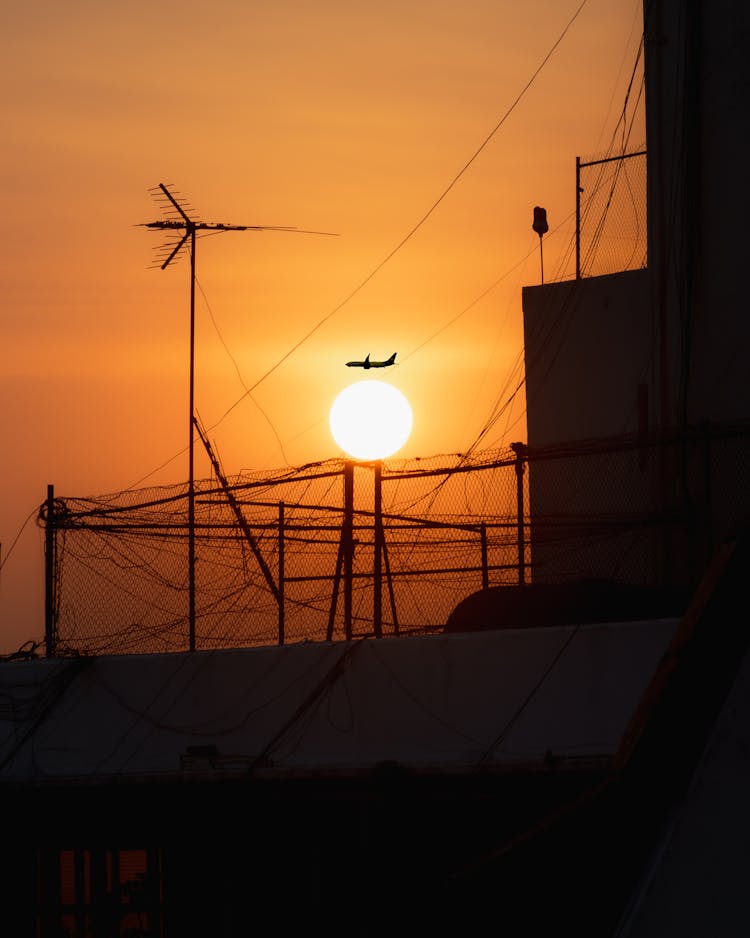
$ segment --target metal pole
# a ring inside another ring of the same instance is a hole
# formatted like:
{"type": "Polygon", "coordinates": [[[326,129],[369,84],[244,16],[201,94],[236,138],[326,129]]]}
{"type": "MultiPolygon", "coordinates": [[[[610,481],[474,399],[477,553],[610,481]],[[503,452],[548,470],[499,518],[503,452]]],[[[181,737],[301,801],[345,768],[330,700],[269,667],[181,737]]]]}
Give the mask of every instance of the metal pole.
{"type": "Polygon", "coordinates": [[[231,231],[272,230],[311,234],[333,234],[328,232],[313,231],[287,227],[253,226],[218,224],[211,224],[192,220],[180,203],[164,184],[160,182],[158,189],[167,201],[168,212],[179,217],[171,217],[158,221],[146,223],[144,227],[178,233],[184,231],[174,244],[163,245],[162,250],[166,256],[160,266],[163,271],[179,254],[189,239],[191,256],[190,267],[190,390],[188,512],[188,536],[189,646],[191,651],[195,650],[196,635],[195,568],[195,496],[194,473],[194,387],[195,303],[196,231],[231,231]]]}
{"type": "Polygon", "coordinates": [[[487,526],[485,522],[482,522],[480,527],[481,549],[482,573],[482,588],[487,589],[489,585],[488,554],[487,533],[487,526]]]}
{"type": "Polygon", "coordinates": [[[543,239],[541,234],[539,235],[540,247],[540,252],[541,274],[541,283],[544,284],[544,277],[543,254],[543,239]]]}
{"type": "Polygon", "coordinates": [[[517,542],[518,564],[518,585],[525,585],[525,549],[524,526],[524,463],[526,456],[526,446],[522,443],[514,443],[510,446],[516,454],[515,466],[517,489],[517,542]]]}
{"type": "Polygon", "coordinates": [[[352,640],[353,561],[354,546],[353,531],[353,500],[354,478],[354,464],[352,460],[346,460],[344,474],[344,528],[342,532],[344,549],[344,616],[345,640],[352,640]]]}
{"type": "Polygon", "coordinates": [[[576,279],[580,279],[580,195],[581,191],[580,182],[580,157],[576,157],[576,246],[575,254],[576,258],[576,279]]]}
{"type": "Polygon", "coordinates": [[[373,607],[374,633],[377,638],[382,637],[382,563],[383,541],[382,506],[382,463],[378,460],[374,465],[374,588],[373,607]]]}
{"type": "Polygon", "coordinates": [[[285,573],[285,519],[284,502],[280,500],[278,511],[278,588],[279,592],[278,601],[278,622],[279,644],[283,646],[285,639],[285,605],[284,601],[285,573]]]}
{"type": "Polygon", "coordinates": [[[56,540],[54,498],[54,486],[48,483],[47,490],[45,529],[45,651],[46,657],[54,657],[56,649],[56,561],[56,540]]]}
{"type": "Polygon", "coordinates": [[[333,636],[342,569],[344,565],[344,558],[346,551],[345,543],[346,541],[346,497],[347,487],[346,476],[348,463],[344,462],[344,508],[342,518],[342,524],[338,548],[328,625],[327,632],[327,641],[331,641],[333,636]]]}
{"type": "Polygon", "coordinates": [[[541,283],[544,284],[543,248],[543,236],[549,229],[546,214],[546,210],[541,206],[535,206],[533,212],[533,221],[532,228],[539,234],[540,252],[541,274],[541,283]]]}
{"type": "Polygon", "coordinates": [[[195,650],[196,635],[195,568],[195,497],[194,474],[194,364],[195,342],[195,298],[196,232],[195,225],[190,225],[191,249],[190,319],[189,412],[189,471],[188,494],[188,566],[189,588],[189,648],[191,652],[195,650]]]}

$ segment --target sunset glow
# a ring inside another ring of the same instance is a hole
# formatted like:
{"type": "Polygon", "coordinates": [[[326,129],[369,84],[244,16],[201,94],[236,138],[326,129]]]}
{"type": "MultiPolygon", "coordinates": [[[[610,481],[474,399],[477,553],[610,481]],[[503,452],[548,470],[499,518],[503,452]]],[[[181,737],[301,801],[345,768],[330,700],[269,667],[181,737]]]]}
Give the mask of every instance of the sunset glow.
{"type": "MultiPolygon", "coordinates": [[[[165,232],[140,227],[165,216],[150,190],[164,182],[206,223],[288,229],[199,232],[195,261],[195,408],[230,473],[302,464],[332,455],[327,413],[342,384],[346,361],[374,349],[399,352],[398,385],[418,416],[401,457],[505,446],[526,437],[521,290],[540,281],[540,238],[532,228],[534,206],[545,206],[549,227],[544,239],[544,282],[571,277],[575,223],[575,161],[627,139],[636,149],[645,143],[638,75],[627,97],[642,33],[642,0],[532,0],[361,4],[342,1],[196,4],[41,1],[9,7],[4,24],[3,259],[0,274],[3,355],[0,431],[5,442],[0,517],[0,642],[8,652],[44,627],[42,544],[35,518],[49,482],[61,498],[181,482],[187,479],[190,258],[187,249],[164,270],[154,265],[165,232]]],[[[196,477],[209,477],[212,467],[200,446],[196,452],[196,477]]]]}
{"type": "Polygon", "coordinates": [[[329,421],[333,438],[345,452],[356,459],[373,460],[385,458],[398,452],[406,442],[410,434],[413,420],[412,410],[405,396],[391,384],[375,380],[363,380],[347,387],[338,395],[330,410],[329,421]]]}

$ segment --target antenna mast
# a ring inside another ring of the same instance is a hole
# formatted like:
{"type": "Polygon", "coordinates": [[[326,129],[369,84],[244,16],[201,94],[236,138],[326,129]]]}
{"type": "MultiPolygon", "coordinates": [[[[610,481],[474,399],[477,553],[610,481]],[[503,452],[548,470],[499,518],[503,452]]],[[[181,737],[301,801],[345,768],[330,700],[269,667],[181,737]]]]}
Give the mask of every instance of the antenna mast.
{"type": "Polygon", "coordinates": [[[142,224],[141,227],[173,232],[176,237],[159,247],[158,265],[163,271],[179,256],[184,246],[189,244],[190,262],[190,341],[189,364],[189,462],[188,485],[188,566],[189,588],[189,651],[195,651],[196,606],[195,601],[195,493],[194,465],[195,417],[194,394],[196,232],[201,231],[217,232],[230,231],[258,231],[269,230],[311,234],[332,235],[332,232],[312,231],[292,227],[237,225],[196,221],[188,214],[188,206],[181,201],[162,183],[151,191],[167,216],[160,220],[142,224]]]}

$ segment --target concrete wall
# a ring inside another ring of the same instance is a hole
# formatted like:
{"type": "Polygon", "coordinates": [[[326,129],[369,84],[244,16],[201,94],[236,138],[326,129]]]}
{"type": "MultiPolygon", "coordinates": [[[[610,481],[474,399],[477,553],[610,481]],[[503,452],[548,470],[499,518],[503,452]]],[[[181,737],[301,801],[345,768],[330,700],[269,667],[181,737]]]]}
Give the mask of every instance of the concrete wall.
{"type": "Polygon", "coordinates": [[[527,422],[529,447],[539,447],[565,441],[635,432],[638,428],[638,386],[652,384],[652,355],[649,273],[646,269],[593,278],[523,288],[524,335],[526,354],[527,422]]]}

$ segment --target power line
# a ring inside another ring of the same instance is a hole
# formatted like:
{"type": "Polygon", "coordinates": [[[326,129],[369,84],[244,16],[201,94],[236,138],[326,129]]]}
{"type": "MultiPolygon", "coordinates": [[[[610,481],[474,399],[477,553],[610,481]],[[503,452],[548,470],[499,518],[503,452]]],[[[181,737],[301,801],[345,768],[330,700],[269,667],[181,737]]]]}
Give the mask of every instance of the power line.
{"type": "MultiPolygon", "coordinates": [[[[563,40],[588,1],[582,0],[560,34],[516,97],[497,123],[430,207],[398,243],[347,296],[324,316],[258,379],[208,428],[207,433],[221,424],[237,406],[247,398],[325,324],[354,298],[413,237],[424,225],[510,117],[525,96],[563,40]]],[[[517,264],[499,278],[457,316],[409,354],[413,354],[467,312],[516,268],[517,264]]],[[[176,454],[151,473],[134,483],[135,487],[178,457],[176,454]]],[[[215,226],[212,233],[217,230],[247,230],[247,226],[215,226]]],[[[168,258],[168,260],[178,252],[184,240],[168,258]]]]}
{"type": "MultiPolygon", "coordinates": [[[[10,547],[4,555],[0,557],[0,571],[1,571],[10,557],[22,534],[32,517],[38,513],[38,507],[35,507],[34,509],[27,517],[24,521],[11,544],[10,547]]],[[[0,544],[0,552],[2,546],[0,544]]]]}
{"type": "Polygon", "coordinates": [[[418,221],[397,244],[349,294],[298,341],[272,366],[254,383],[246,393],[234,403],[210,429],[214,429],[220,423],[253,391],[272,374],[298,349],[330,319],[352,300],[413,237],[423,226],[509,118],[529,90],[560,44],[588,1],[583,0],[541,62],[512,103],[495,126],[434,202],[418,221]]]}

